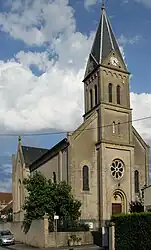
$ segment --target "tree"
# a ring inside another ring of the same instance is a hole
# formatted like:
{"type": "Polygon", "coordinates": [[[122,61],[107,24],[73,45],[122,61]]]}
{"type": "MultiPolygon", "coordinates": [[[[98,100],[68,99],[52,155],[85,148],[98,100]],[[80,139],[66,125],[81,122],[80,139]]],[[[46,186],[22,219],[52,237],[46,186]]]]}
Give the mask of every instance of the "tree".
{"type": "Polygon", "coordinates": [[[137,213],[144,212],[144,207],[142,203],[141,198],[140,200],[132,201],[131,200],[130,207],[130,213],[137,213]]]}
{"type": "Polygon", "coordinates": [[[48,215],[50,220],[52,221],[54,217],[54,213],[58,215],[60,219],[64,220],[65,219],[75,220],[79,218],[81,214],[80,212],[81,202],[75,199],[74,198],[71,191],[72,191],[71,186],[69,186],[66,182],[54,183],[49,179],[48,181],[42,174],[38,172],[34,172],[29,178],[24,180],[24,185],[28,193],[28,195],[25,200],[25,202],[23,208],[25,212],[23,225],[25,231],[28,231],[30,227],[32,220],[37,219],[41,219],[44,215],[46,212],[48,215]]]}

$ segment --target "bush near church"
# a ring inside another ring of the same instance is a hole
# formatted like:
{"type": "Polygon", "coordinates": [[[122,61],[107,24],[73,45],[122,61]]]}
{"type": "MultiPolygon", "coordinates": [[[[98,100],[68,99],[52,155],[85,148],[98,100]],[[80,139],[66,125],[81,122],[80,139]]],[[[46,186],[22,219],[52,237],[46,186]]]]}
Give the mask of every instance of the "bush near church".
{"type": "Polygon", "coordinates": [[[113,215],[112,220],[115,224],[115,249],[118,250],[131,250],[129,249],[137,250],[150,250],[151,248],[151,212],[144,212],[140,213],[136,213],[126,214],[113,215]]]}

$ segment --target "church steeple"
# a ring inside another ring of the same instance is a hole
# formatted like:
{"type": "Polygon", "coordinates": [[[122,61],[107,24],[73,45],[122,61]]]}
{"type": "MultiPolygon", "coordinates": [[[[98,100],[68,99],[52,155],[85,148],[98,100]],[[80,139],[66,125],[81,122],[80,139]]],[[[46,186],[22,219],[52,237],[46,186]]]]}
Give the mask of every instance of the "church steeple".
{"type": "Polygon", "coordinates": [[[120,50],[119,46],[114,34],[109,20],[107,16],[105,8],[103,3],[102,8],[102,12],[101,17],[97,30],[92,47],[91,52],[90,52],[87,64],[84,78],[86,78],[93,70],[93,69],[97,68],[97,66],[104,64],[105,59],[112,53],[110,52],[114,52],[122,64],[122,66],[123,70],[127,71],[127,68],[121,53],[120,50]]]}

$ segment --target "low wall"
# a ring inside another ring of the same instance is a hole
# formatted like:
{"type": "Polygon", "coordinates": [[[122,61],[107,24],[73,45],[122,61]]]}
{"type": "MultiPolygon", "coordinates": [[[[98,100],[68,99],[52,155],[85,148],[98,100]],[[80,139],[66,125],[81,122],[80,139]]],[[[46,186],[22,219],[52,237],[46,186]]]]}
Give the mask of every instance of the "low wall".
{"type": "Polygon", "coordinates": [[[41,248],[54,247],[64,247],[68,246],[68,239],[70,235],[76,235],[76,236],[81,238],[81,244],[93,244],[93,237],[91,232],[71,232],[73,233],[67,232],[51,232],[50,234],[48,229],[49,227],[48,217],[44,215],[44,219],[39,220],[35,220],[33,221],[29,230],[27,234],[24,233],[22,226],[22,222],[14,222],[1,224],[0,227],[1,230],[6,229],[10,229],[14,235],[16,240],[26,244],[29,245],[41,248]]]}
{"type": "Polygon", "coordinates": [[[15,222],[7,223],[3,224],[3,227],[1,224],[1,229],[10,229],[11,231],[14,235],[16,241],[19,241],[26,244],[37,247],[45,247],[45,241],[43,220],[37,220],[33,221],[31,226],[30,229],[26,235],[24,232],[22,226],[22,222],[15,222]]]}
{"type": "Polygon", "coordinates": [[[68,240],[71,235],[76,235],[76,236],[81,238],[81,244],[84,245],[89,244],[93,244],[93,240],[92,233],[90,232],[74,232],[70,233],[64,232],[52,232],[48,234],[47,239],[46,247],[64,247],[68,246],[68,240]]]}

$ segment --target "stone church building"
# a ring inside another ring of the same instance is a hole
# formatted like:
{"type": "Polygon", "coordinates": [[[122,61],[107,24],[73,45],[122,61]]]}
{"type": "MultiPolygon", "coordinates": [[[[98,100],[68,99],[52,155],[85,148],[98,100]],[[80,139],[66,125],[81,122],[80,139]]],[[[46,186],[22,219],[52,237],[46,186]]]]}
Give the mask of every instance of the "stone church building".
{"type": "Polygon", "coordinates": [[[46,149],[23,146],[19,139],[17,154],[13,156],[13,171],[12,175],[13,191],[13,202],[14,220],[23,220],[22,206],[26,195],[22,182],[24,178],[33,171],[38,170],[48,178],[52,178],[54,181],[59,182],[64,180],[71,185],[74,196],[82,202],[81,212],[81,218],[95,227],[102,225],[102,221],[110,219],[112,214],[121,212],[125,213],[129,211],[129,202],[136,199],[144,185],[148,185],[149,179],[149,147],[144,141],[132,125],[132,110],[130,106],[129,78],[130,74],[124,61],[105,9],[102,7],[102,13],[88,60],[83,81],[84,87],[84,100],[85,108],[83,118],[83,123],[73,132],[67,134],[67,137],[62,140],[51,149],[46,149]]]}

